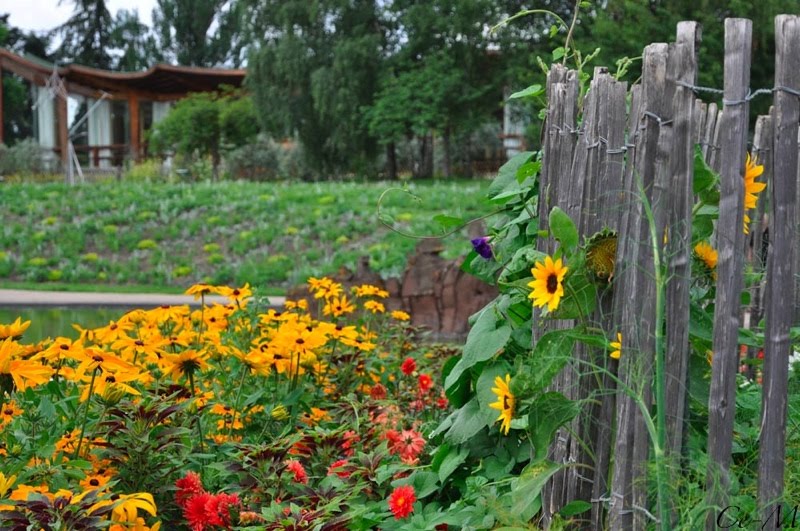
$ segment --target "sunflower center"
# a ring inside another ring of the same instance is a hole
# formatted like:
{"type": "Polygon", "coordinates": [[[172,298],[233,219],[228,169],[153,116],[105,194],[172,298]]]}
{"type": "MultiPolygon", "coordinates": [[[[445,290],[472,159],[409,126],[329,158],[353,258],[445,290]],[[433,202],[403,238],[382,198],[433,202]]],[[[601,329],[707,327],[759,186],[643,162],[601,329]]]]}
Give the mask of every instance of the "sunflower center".
{"type": "Polygon", "coordinates": [[[555,293],[558,287],[558,279],[556,274],[550,274],[547,278],[546,286],[548,293],[553,294],[555,293]]]}
{"type": "Polygon", "coordinates": [[[503,397],[503,409],[507,410],[510,409],[509,401],[507,395],[503,397]]]}

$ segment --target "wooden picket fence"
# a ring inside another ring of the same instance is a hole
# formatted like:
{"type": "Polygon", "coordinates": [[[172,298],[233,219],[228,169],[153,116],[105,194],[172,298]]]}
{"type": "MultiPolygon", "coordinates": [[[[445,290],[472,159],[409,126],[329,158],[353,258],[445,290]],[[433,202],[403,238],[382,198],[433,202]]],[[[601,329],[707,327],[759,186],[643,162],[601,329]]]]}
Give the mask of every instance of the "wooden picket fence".
{"type": "MultiPolygon", "coordinates": [[[[616,270],[612,287],[601,294],[592,320],[603,327],[608,337],[624,335],[621,362],[609,361],[607,352],[580,346],[575,361],[558,376],[553,387],[573,399],[596,398],[569,428],[560,431],[550,450],[550,459],[570,464],[550,481],[543,494],[545,522],[569,501],[586,500],[593,508],[582,516],[585,529],[643,529],[657,521],[646,480],[651,444],[643,416],[630,393],[617,390],[613,377],[588,374],[580,359],[604,365],[652,408],[656,329],[654,263],[651,234],[642,193],[651,205],[657,233],[666,240],[660,255],[667,261],[666,314],[666,382],[667,455],[679,463],[685,435],[692,247],[693,163],[696,146],[700,146],[707,164],[720,174],[720,210],[714,238],[718,254],[713,339],[712,379],[709,404],[707,494],[708,506],[725,507],[732,447],[737,373],[740,365],[739,327],[766,320],[758,491],[760,514],[768,516],[782,497],[786,432],[789,328],[800,321],[800,291],[796,287],[800,248],[798,241],[798,127],[800,106],[800,17],[781,15],[775,18],[776,55],[774,88],[751,93],[749,88],[752,36],[751,20],[726,19],[723,105],[701,102],[696,85],[701,31],[697,22],[679,22],[675,42],[645,47],[641,82],[631,87],[597,67],[585,97],[580,97],[578,72],[553,64],[547,79],[548,106],[542,141],[543,155],[538,213],[543,228],[554,205],[570,215],[585,238],[606,227],[618,232],[616,270]],[[769,115],[758,117],[750,151],[764,166],[768,189],[761,197],[749,238],[743,234],[743,170],[748,147],[749,100],[770,91],[774,103],[769,115]],[[747,260],[757,268],[766,257],[766,283],[753,289],[750,308],[742,308],[743,270],[747,260]],[[768,227],[768,256],[761,257],[764,229],[768,227]]],[[[573,322],[535,322],[534,341],[547,329],[571,326],[573,322]]],[[[706,529],[716,529],[717,510],[708,510],[706,529]]],[[[551,254],[556,243],[543,238],[538,249],[551,254]]]]}

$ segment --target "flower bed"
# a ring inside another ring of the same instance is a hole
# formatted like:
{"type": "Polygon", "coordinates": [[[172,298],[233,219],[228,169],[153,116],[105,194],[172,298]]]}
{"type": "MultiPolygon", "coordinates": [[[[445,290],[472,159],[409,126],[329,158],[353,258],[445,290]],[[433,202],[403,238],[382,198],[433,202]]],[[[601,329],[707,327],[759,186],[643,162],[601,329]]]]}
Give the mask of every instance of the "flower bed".
{"type": "Polygon", "coordinates": [[[347,294],[332,280],[311,278],[308,282],[319,308],[309,308],[305,301],[287,302],[285,311],[267,310],[247,286],[237,289],[199,284],[187,291],[199,298],[214,292],[228,297],[228,305],[206,305],[192,312],[186,305],[133,311],[99,329],[80,329],[80,339],[58,338],[31,345],[23,341],[28,322],[17,321],[0,327],[0,454],[0,526],[4,529],[245,529],[311,528],[323,523],[330,528],[391,528],[414,517],[425,519],[418,501],[437,490],[437,473],[430,471],[426,435],[436,426],[449,408],[437,375],[451,348],[420,345],[404,311],[386,313],[381,300],[387,293],[366,284],[347,294]]]}

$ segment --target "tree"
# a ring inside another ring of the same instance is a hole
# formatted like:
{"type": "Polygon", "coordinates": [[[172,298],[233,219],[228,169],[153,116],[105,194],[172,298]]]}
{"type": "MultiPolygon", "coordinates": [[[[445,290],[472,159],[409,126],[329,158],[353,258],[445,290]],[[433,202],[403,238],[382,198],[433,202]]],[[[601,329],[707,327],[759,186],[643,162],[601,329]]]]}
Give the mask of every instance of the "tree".
{"type": "Polygon", "coordinates": [[[318,172],[327,174],[345,171],[366,171],[374,160],[377,144],[368,131],[366,109],[372,105],[382,64],[381,49],[384,43],[384,30],[378,16],[378,6],[376,0],[322,0],[311,2],[304,0],[248,0],[244,7],[247,20],[251,20],[250,35],[259,30],[260,46],[250,54],[248,84],[253,93],[263,128],[278,137],[297,136],[309,157],[309,162],[318,172]]]}
{"type": "Polygon", "coordinates": [[[62,42],[57,51],[56,55],[62,62],[73,62],[96,68],[111,69],[113,61],[110,51],[112,47],[111,33],[113,22],[111,15],[107,8],[105,0],[72,0],[75,7],[72,17],[54,31],[62,36],[62,42]]]}
{"type": "Polygon", "coordinates": [[[115,69],[123,71],[139,71],[150,67],[154,64],[164,60],[154,35],[148,26],[141,22],[136,9],[129,11],[121,8],[116,14],[111,35],[111,42],[114,47],[119,50],[115,59],[115,69]]]}
{"type": "Polygon", "coordinates": [[[241,44],[238,40],[238,30],[240,19],[239,2],[227,0],[158,0],[158,5],[153,11],[153,21],[163,53],[170,59],[181,65],[210,67],[230,62],[237,66],[241,63],[240,54],[241,44]]]}
{"type": "Polygon", "coordinates": [[[238,91],[230,91],[224,94],[207,93],[195,93],[177,103],[163,120],[157,123],[150,132],[149,140],[151,148],[157,152],[173,151],[182,156],[190,158],[207,156],[211,158],[214,178],[218,176],[218,168],[223,151],[242,146],[253,140],[258,133],[257,122],[249,96],[244,96],[238,91]]]}
{"type": "MultiPolygon", "coordinates": [[[[33,130],[31,107],[31,93],[27,83],[22,79],[6,71],[0,80],[2,87],[3,122],[0,126],[3,130],[4,142],[8,145],[13,145],[19,141],[32,136],[33,130]]],[[[49,45],[49,39],[30,32],[26,33],[8,23],[9,14],[0,15],[0,46],[8,48],[17,53],[28,53],[47,59],[47,49],[49,45]]]]}

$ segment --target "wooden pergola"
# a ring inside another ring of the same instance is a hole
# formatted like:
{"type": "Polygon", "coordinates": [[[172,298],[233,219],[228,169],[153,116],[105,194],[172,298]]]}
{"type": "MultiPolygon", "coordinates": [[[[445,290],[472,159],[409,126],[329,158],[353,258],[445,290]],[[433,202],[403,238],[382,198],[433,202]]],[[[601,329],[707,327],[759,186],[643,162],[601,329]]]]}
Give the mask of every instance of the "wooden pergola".
{"type": "MultiPolygon", "coordinates": [[[[241,87],[246,73],[245,69],[228,69],[189,67],[158,64],[142,72],[114,72],[74,64],[57,66],[35,57],[19,55],[0,47],[0,80],[4,71],[15,74],[35,86],[45,87],[55,72],[60,79],[67,94],[73,94],[94,99],[104,98],[127,102],[129,118],[129,144],[124,146],[136,161],[141,157],[142,138],[139,117],[140,101],[160,102],[169,102],[181,99],[193,92],[218,91],[222,85],[241,87]]],[[[67,98],[56,97],[57,150],[63,162],[67,161],[68,119],[67,98]]],[[[2,83],[0,83],[0,143],[4,141],[3,122],[2,83]]]]}

